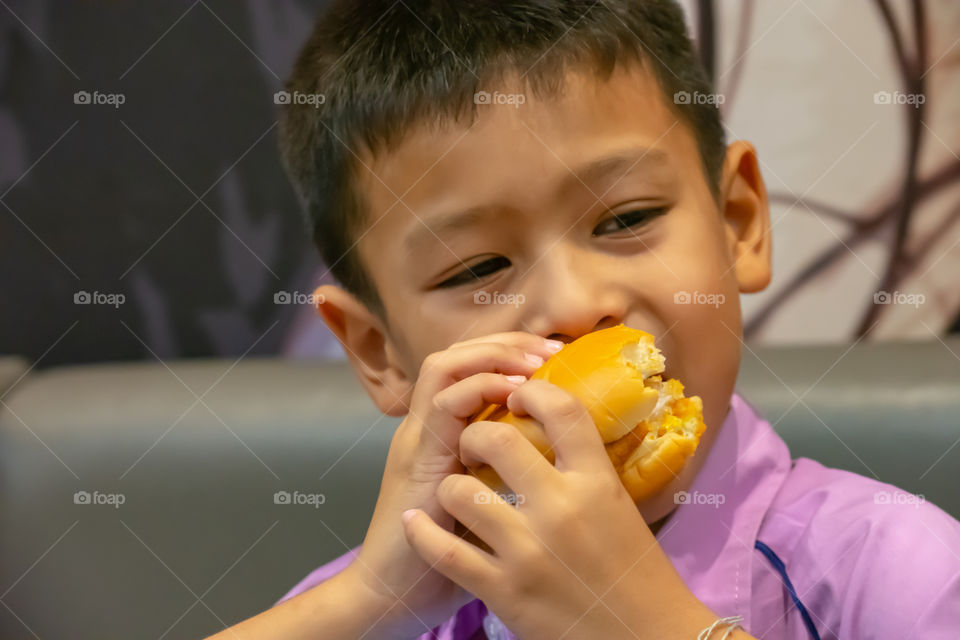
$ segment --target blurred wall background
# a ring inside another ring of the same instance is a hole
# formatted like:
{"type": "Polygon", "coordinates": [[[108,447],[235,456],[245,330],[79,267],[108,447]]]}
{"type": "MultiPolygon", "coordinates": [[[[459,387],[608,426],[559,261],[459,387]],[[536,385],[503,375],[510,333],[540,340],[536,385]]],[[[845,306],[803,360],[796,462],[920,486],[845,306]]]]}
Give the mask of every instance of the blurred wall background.
{"type": "MultiPolygon", "coordinates": [[[[2,1],[0,12],[0,353],[24,355],[39,367],[68,362],[281,353],[294,357],[341,357],[342,351],[310,306],[295,301],[330,278],[311,246],[277,155],[274,100],[323,0],[279,0],[81,3],[62,0],[2,1]]],[[[960,4],[955,1],[820,0],[681,0],[711,76],[731,139],[746,138],[756,145],[771,198],[775,276],[770,289],[743,299],[748,340],[765,343],[850,342],[856,340],[932,340],[960,329],[960,4]]]]}
{"type": "Polygon", "coordinates": [[[744,0],[736,2],[684,1],[708,67],[712,72],[730,138],[745,138],[756,144],[771,200],[774,249],[774,279],[768,291],[744,297],[747,339],[768,343],[841,342],[864,338],[882,340],[929,340],[960,327],[960,125],[960,3],[950,0],[764,1],[744,0]]]}
{"type": "Polygon", "coordinates": [[[0,243],[0,309],[0,353],[20,353],[43,365],[82,361],[280,353],[297,310],[291,304],[274,304],[274,295],[307,285],[319,267],[276,151],[276,113],[273,98],[323,2],[244,2],[220,1],[91,3],[56,0],[3,3],[0,7],[0,243]],[[93,304],[75,304],[74,296],[86,293],[93,304]],[[110,101],[97,105],[94,91],[110,101]]]}

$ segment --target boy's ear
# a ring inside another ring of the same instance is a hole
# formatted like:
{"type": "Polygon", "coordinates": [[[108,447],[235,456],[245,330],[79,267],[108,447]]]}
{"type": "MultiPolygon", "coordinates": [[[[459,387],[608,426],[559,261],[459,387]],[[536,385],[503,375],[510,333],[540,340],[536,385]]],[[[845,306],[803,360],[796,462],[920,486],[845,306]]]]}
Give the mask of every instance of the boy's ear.
{"type": "Polygon", "coordinates": [[[388,416],[402,416],[407,414],[414,383],[403,370],[401,361],[380,318],[370,311],[350,293],[336,285],[322,285],[313,292],[318,301],[317,308],[325,323],[338,339],[359,379],[380,411],[388,416]]]}
{"type": "Polygon", "coordinates": [[[768,199],[764,182],[758,166],[756,150],[748,141],[734,141],[727,148],[723,172],[723,216],[726,227],[728,244],[740,291],[744,293],[758,292],[766,288],[772,277],[771,253],[772,249],[768,199]]]}

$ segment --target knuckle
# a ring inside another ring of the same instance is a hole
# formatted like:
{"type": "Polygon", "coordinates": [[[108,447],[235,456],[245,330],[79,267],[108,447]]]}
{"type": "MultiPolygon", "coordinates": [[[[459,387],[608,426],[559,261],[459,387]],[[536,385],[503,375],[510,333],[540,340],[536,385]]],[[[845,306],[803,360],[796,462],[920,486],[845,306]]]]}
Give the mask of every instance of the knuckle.
{"type": "Polygon", "coordinates": [[[496,360],[504,357],[509,348],[501,343],[489,342],[475,345],[474,348],[478,357],[487,360],[496,360]]]}
{"type": "Polygon", "coordinates": [[[472,495],[472,491],[466,485],[460,476],[454,475],[448,475],[441,480],[437,488],[437,495],[447,499],[451,499],[457,501],[463,501],[472,495]]]}
{"type": "Polygon", "coordinates": [[[437,496],[440,500],[441,504],[446,503],[445,506],[475,504],[481,502],[477,497],[476,487],[466,477],[462,476],[450,475],[443,479],[437,489],[437,496]]]}
{"type": "Polygon", "coordinates": [[[437,560],[436,564],[445,568],[449,568],[458,566],[460,558],[460,552],[456,545],[451,545],[442,552],[437,560]]]}
{"type": "Polygon", "coordinates": [[[611,469],[612,473],[595,474],[594,480],[597,486],[597,490],[604,499],[612,498],[617,499],[622,497],[626,490],[615,470],[611,469]]]}
{"type": "Polygon", "coordinates": [[[511,356],[515,354],[522,356],[523,350],[516,346],[505,344],[501,342],[491,343],[490,346],[492,347],[491,352],[498,356],[505,357],[511,356]]]}
{"type": "Polygon", "coordinates": [[[438,493],[449,494],[452,490],[453,486],[456,481],[455,477],[451,475],[443,478],[439,483],[437,489],[438,493]]]}
{"type": "Polygon", "coordinates": [[[485,388],[497,389],[508,384],[510,388],[517,388],[513,385],[511,385],[507,382],[505,377],[507,374],[492,372],[483,372],[485,373],[476,374],[477,381],[485,388]]]}
{"type": "Polygon", "coordinates": [[[518,543],[513,550],[515,557],[514,561],[520,566],[529,567],[537,566],[541,561],[543,557],[543,550],[541,545],[527,540],[524,542],[518,543]]]}
{"type": "Polygon", "coordinates": [[[439,352],[433,352],[427,355],[422,362],[419,371],[420,376],[422,376],[434,369],[439,365],[443,357],[443,353],[438,351],[439,352]]]}
{"type": "MultiPolygon", "coordinates": [[[[502,613],[499,614],[505,619],[508,620],[521,618],[526,613],[523,604],[531,601],[531,596],[536,597],[536,589],[532,589],[524,585],[524,588],[518,588],[511,585],[500,585],[499,588],[503,590],[504,596],[502,600],[502,613]]],[[[540,588],[542,592],[543,587],[541,582],[540,588]]]]}
{"type": "Polygon", "coordinates": [[[504,423],[498,422],[490,422],[485,425],[482,439],[485,446],[493,450],[500,450],[509,448],[515,443],[515,439],[518,434],[515,428],[504,423]]]}
{"type": "Polygon", "coordinates": [[[553,406],[552,410],[555,416],[566,419],[578,418],[586,411],[581,402],[569,394],[564,394],[563,397],[559,398],[553,406]]]}
{"type": "Polygon", "coordinates": [[[542,523],[547,531],[570,530],[571,525],[578,521],[577,514],[577,510],[574,506],[573,501],[570,497],[562,497],[549,503],[548,508],[544,509],[542,523]]]}
{"type": "Polygon", "coordinates": [[[448,398],[448,394],[444,392],[447,390],[445,389],[433,395],[431,402],[431,406],[434,411],[440,413],[444,413],[449,411],[448,398]]]}
{"type": "Polygon", "coordinates": [[[540,545],[529,543],[515,545],[517,546],[510,551],[509,564],[517,570],[511,574],[510,587],[514,595],[513,601],[526,602],[539,591],[543,589],[542,567],[550,563],[540,545]]]}

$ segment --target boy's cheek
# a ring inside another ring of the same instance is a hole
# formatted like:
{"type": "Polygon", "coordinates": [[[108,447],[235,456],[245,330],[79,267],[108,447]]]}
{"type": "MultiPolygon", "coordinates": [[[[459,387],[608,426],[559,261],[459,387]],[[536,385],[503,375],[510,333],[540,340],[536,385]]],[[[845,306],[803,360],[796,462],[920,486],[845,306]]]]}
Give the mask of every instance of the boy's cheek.
{"type": "Polygon", "coordinates": [[[708,427],[720,427],[725,416],[737,375],[742,347],[741,336],[741,311],[736,287],[727,285],[708,293],[695,290],[687,292],[691,295],[668,303],[669,311],[665,313],[666,327],[672,327],[666,339],[667,370],[683,383],[687,394],[700,396],[704,403],[704,417],[708,427]]]}

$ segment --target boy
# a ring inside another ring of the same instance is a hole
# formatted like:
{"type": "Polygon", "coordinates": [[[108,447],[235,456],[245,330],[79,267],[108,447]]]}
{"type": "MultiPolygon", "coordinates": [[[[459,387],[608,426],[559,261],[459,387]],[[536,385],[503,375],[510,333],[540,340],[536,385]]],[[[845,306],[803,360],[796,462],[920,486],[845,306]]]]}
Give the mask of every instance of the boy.
{"type": "Polygon", "coordinates": [[[783,441],[734,391],[741,347],[740,294],[763,290],[772,276],[767,197],[753,146],[741,141],[726,144],[709,85],[695,59],[679,7],[667,0],[435,2],[340,2],[321,18],[295,65],[281,122],[283,158],[309,214],[316,244],[342,286],[322,286],[321,316],[343,345],[351,365],[381,412],[405,417],[392,441],[373,518],[362,546],[316,570],[271,609],[221,634],[246,638],[810,638],[956,638],[960,629],[960,526],[934,505],[877,505],[872,496],[888,485],[802,459],[792,462],[783,441]],[[668,487],[635,506],[620,484],[585,409],[557,386],[527,377],[566,342],[620,322],[653,333],[667,358],[667,373],[703,399],[706,430],[695,456],[668,487]],[[541,421],[558,457],[554,468],[511,428],[467,419],[491,401],[541,421]],[[507,505],[463,469],[464,459],[490,463],[524,502],[507,505]],[[457,519],[493,548],[492,555],[452,534],[457,519]],[[679,501],[682,491],[714,497],[709,504],[679,501]],[[683,304],[689,291],[711,296],[712,304],[683,304]]]}

